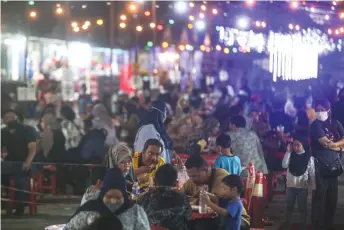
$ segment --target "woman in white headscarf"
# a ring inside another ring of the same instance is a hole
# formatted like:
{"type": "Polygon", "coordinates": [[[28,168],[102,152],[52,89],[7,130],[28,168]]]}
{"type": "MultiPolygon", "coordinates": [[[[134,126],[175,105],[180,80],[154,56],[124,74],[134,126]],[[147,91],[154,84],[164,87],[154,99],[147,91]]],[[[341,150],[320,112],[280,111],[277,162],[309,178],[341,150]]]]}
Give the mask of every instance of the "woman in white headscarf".
{"type": "Polygon", "coordinates": [[[92,113],[94,118],[93,117],[92,125],[93,129],[101,129],[106,131],[106,136],[105,143],[106,147],[111,148],[109,147],[113,146],[118,143],[118,139],[117,138],[114,124],[108,110],[106,108],[103,104],[98,104],[94,106],[92,113]]]}

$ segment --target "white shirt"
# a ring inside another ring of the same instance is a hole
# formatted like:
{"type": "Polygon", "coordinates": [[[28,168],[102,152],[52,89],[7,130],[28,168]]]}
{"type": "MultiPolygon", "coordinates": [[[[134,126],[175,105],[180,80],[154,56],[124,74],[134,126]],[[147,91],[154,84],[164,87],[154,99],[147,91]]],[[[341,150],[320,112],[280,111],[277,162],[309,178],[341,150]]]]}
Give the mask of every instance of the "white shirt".
{"type": "Polygon", "coordinates": [[[314,191],[316,187],[315,178],[315,174],[314,159],[315,158],[311,157],[308,163],[307,169],[304,175],[296,177],[289,172],[289,166],[291,153],[290,152],[286,152],[282,162],[282,166],[283,168],[287,168],[287,181],[286,185],[287,187],[298,188],[309,188],[309,185],[314,191]]]}
{"type": "Polygon", "coordinates": [[[167,164],[171,162],[170,157],[168,153],[165,148],[164,143],[160,135],[152,124],[150,124],[148,125],[141,126],[136,135],[134,146],[135,153],[136,152],[142,152],[145,144],[148,139],[158,139],[162,145],[163,147],[163,151],[161,155],[161,156],[167,164]]]}

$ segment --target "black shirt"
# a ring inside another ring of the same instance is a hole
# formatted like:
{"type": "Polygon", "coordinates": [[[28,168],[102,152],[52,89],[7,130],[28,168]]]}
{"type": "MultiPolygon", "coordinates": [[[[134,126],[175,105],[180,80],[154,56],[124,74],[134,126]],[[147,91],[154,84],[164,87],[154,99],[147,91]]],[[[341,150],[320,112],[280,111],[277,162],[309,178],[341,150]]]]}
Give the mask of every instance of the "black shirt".
{"type": "Polygon", "coordinates": [[[28,155],[28,147],[29,143],[36,142],[37,138],[37,136],[33,127],[27,126],[28,125],[19,124],[16,130],[12,133],[11,133],[7,127],[1,129],[1,147],[4,148],[5,146],[8,152],[8,155],[5,160],[8,161],[25,161],[28,155]]]}
{"type": "Polygon", "coordinates": [[[326,136],[329,139],[334,142],[338,141],[342,138],[344,137],[344,129],[342,125],[337,121],[333,121],[335,125],[331,125],[329,121],[328,120],[324,122],[323,122],[319,120],[315,120],[311,125],[310,130],[311,144],[312,154],[317,157],[327,154],[325,153],[329,154],[333,153],[333,151],[325,148],[325,147],[320,144],[319,139],[326,136]]]}

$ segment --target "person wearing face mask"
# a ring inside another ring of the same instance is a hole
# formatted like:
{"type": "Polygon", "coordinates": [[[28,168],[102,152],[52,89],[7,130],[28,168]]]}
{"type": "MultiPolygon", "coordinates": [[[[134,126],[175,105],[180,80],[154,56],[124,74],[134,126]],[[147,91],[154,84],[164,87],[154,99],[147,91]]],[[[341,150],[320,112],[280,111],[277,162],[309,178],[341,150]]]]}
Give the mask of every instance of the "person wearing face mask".
{"type": "Polygon", "coordinates": [[[300,133],[295,133],[293,136],[293,143],[288,145],[287,151],[283,159],[282,164],[283,168],[287,168],[287,192],[286,196],[287,200],[286,220],[282,229],[289,230],[291,226],[292,214],[294,207],[295,201],[299,202],[298,203],[298,208],[300,212],[301,224],[301,229],[307,229],[307,206],[308,188],[311,187],[314,193],[315,187],[315,175],[314,160],[309,151],[308,136],[302,132],[300,133]]]}
{"type": "Polygon", "coordinates": [[[148,139],[145,144],[142,152],[136,152],[134,153],[132,166],[133,172],[131,172],[131,175],[134,180],[138,180],[141,188],[149,186],[149,182],[153,180],[156,172],[159,167],[165,164],[165,162],[161,156],[163,150],[163,146],[161,142],[157,139],[148,139]]]}
{"type": "MultiPolygon", "coordinates": [[[[20,115],[15,111],[10,109],[3,112],[3,120],[6,126],[1,129],[1,138],[2,160],[2,166],[1,168],[2,176],[6,175],[13,176],[16,188],[20,190],[29,190],[29,170],[32,162],[36,154],[36,144],[37,136],[33,128],[22,124],[17,120],[20,115]],[[19,162],[12,164],[7,164],[6,161],[19,162]]],[[[24,203],[18,203],[15,208],[15,215],[24,215],[24,203]]],[[[26,193],[24,193],[17,191],[16,194],[16,200],[21,201],[26,201],[28,197],[26,193]]]]}
{"type": "Polygon", "coordinates": [[[163,145],[162,150],[162,157],[166,163],[170,163],[172,158],[172,142],[166,131],[164,123],[167,117],[167,111],[166,104],[163,102],[158,100],[153,102],[149,109],[149,110],[141,120],[141,124],[136,136],[134,144],[134,148],[135,152],[142,152],[144,148],[146,141],[150,139],[156,139],[160,141],[163,145]]]}
{"type": "Polygon", "coordinates": [[[64,229],[65,230],[84,230],[92,229],[93,226],[103,222],[108,222],[106,228],[114,227],[118,224],[117,219],[121,222],[123,230],[149,230],[150,228],[148,219],[146,214],[142,207],[131,202],[126,191],[126,187],[122,172],[118,167],[107,170],[104,180],[103,186],[100,191],[98,199],[89,201],[77,209],[74,215],[69,220],[64,229]]]}
{"type": "Polygon", "coordinates": [[[342,155],[344,146],[344,129],[340,122],[332,118],[330,111],[330,102],[327,100],[320,100],[315,103],[316,120],[312,122],[310,130],[312,154],[315,160],[316,191],[313,197],[312,208],[312,219],[313,229],[317,230],[324,229],[332,229],[334,220],[338,196],[338,177],[342,174],[343,170],[340,157],[342,155]]]}

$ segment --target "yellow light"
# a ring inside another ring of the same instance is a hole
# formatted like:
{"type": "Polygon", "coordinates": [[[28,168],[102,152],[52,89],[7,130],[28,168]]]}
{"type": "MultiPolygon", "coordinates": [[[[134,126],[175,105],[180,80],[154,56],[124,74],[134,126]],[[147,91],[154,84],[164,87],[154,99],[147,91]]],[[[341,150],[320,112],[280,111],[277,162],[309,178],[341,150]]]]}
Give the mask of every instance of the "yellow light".
{"type": "Polygon", "coordinates": [[[204,13],[200,13],[199,16],[199,17],[203,19],[205,17],[204,13]]]}
{"type": "Polygon", "coordinates": [[[216,50],[221,51],[221,46],[220,45],[216,45],[216,50]]]}
{"type": "Polygon", "coordinates": [[[139,33],[140,32],[143,30],[143,27],[141,26],[137,26],[136,29],[139,33]]]}
{"type": "Polygon", "coordinates": [[[162,45],[163,48],[167,48],[169,45],[167,42],[163,42],[162,45]]]}
{"type": "Polygon", "coordinates": [[[56,10],[56,14],[59,15],[63,14],[64,13],[62,8],[60,7],[59,6],[56,10]]]}
{"type": "Polygon", "coordinates": [[[228,48],[224,48],[224,53],[228,54],[230,52],[228,48]]]}
{"type": "Polygon", "coordinates": [[[127,25],[123,22],[119,24],[120,28],[124,29],[126,26],[127,25]]]}
{"type": "MultiPolygon", "coordinates": [[[[84,25],[90,26],[91,25],[90,21],[85,21],[84,25]]],[[[77,22],[76,25],[77,27],[77,22]]],[[[73,25],[72,24],[72,26],[73,26],[73,25]]]]}
{"type": "Polygon", "coordinates": [[[127,18],[127,16],[125,15],[121,15],[120,18],[120,20],[125,21],[127,18]]]}
{"type": "Polygon", "coordinates": [[[295,9],[299,7],[299,3],[296,1],[294,1],[290,3],[291,8],[294,8],[295,9]]]}
{"type": "Polygon", "coordinates": [[[179,49],[182,51],[186,50],[185,49],[185,46],[183,45],[179,45],[179,49]]]}
{"type": "Polygon", "coordinates": [[[145,13],[145,17],[146,15],[147,17],[151,15],[150,11],[145,11],[144,15],[145,13]]]}
{"type": "Polygon", "coordinates": [[[342,32],[344,32],[344,28],[342,26],[340,29],[340,32],[344,33],[342,32]]]}
{"type": "Polygon", "coordinates": [[[200,47],[201,51],[205,51],[205,49],[206,49],[204,45],[201,45],[200,47]]]}
{"type": "Polygon", "coordinates": [[[104,24],[104,21],[102,19],[98,19],[96,22],[98,26],[99,25],[100,26],[104,24]]]}
{"type": "Polygon", "coordinates": [[[251,50],[248,46],[246,49],[246,52],[250,52],[251,50]]]}
{"type": "Polygon", "coordinates": [[[188,24],[188,28],[191,29],[193,28],[193,26],[190,22],[190,24],[188,24]]]}
{"type": "Polygon", "coordinates": [[[155,28],[156,26],[156,24],[152,22],[151,24],[150,22],[150,28],[155,28]]]}
{"type": "Polygon", "coordinates": [[[74,27],[73,30],[75,32],[79,32],[80,30],[80,28],[78,27],[74,27]]]}
{"type": "Polygon", "coordinates": [[[192,9],[194,7],[194,3],[192,2],[190,2],[189,5],[192,9]]]}
{"type": "Polygon", "coordinates": [[[339,16],[341,19],[344,19],[344,12],[341,12],[339,16]]]}
{"type": "Polygon", "coordinates": [[[195,19],[194,16],[190,15],[189,18],[190,21],[193,21],[195,19]]]}
{"type": "MultiPolygon", "coordinates": [[[[78,25],[78,23],[76,22],[72,22],[71,25],[73,27],[77,27],[78,25]]],[[[86,25],[86,22],[85,23],[86,25]]]]}
{"type": "Polygon", "coordinates": [[[205,11],[206,10],[206,6],[205,5],[201,5],[201,10],[205,11]]]}
{"type": "Polygon", "coordinates": [[[35,11],[31,11],[29,15],[31,18],[36,18],[37,17],[37,13],[35,11]]]}
{"type": "Polygon", "coordinates": [[[132,12],[136,12],[137,10],[137,5],[133,4],[130,4],[129,6],[129,10],[132,12]]]}
{"type": "Polygon", "coordinates": [[[87,30],[88,29],[88,25],[84,24],[82,27],[83,30],[87,30]]]}
{"type": "Polygon", "coordinates": [[[213,9],[212,12],[215,16],[218,12],[218,10],[217,9],[213,9]]]}

